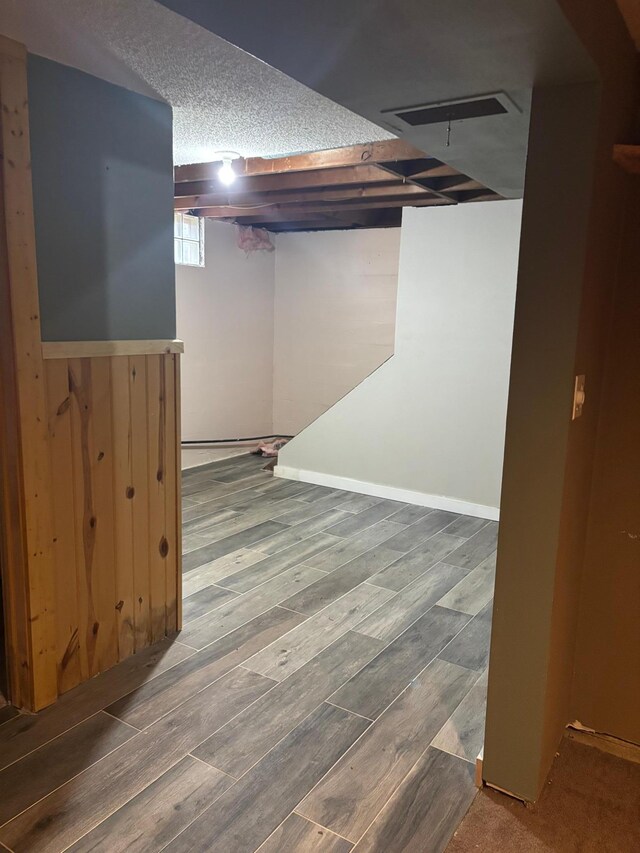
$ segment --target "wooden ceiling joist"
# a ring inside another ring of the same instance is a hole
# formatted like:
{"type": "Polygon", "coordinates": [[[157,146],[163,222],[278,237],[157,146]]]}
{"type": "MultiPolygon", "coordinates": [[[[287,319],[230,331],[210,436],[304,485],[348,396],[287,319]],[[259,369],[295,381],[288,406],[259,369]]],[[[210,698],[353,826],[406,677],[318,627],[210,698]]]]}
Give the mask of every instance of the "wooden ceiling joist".
{"type": "MultiPolygon", "coordinates": [[[[273,175],[278,174],[331,168],[381,163],[391,161],[424,158],[424,153],[400,139],[366,144],[270,159],[258,157],[234,160],[234,168],[239,176],[273,175]]],[[[176,183],[200,180],[215,180],[221,162],[206,163],[176,166],[174,178],[176,183]]]]}
{"type": "MultiPolygon", "coordinates": [[[[276,182],[278,189],[289,190],[346,186],[353,184],[368,184],[393,180],[392,176],[373,165],[354,166],[330,168],[304,172],[278,173],[276,180],[273,175],[260,175],[244,177],[225,190],[230,196],[239,193],[259,193],[273,190],[276,182]]],[[[175,184],[175,198],[220,192],[220,183],[217,179],[181,182],[175,184]]]]}
{"type": "Polygon", "coordinates": [[[246,224],[255,224],[273,231],[354,227],[392,227],[400,224],[402,206],[448,205],[500,197],[469,176],[399,140],[272,159],[256,158],[236,160],[233,166],[239,179],[230,187],[223,186],[217,176],[221,162],[176,167],[174,210],[191,212],[205,217],[246,224]]]}
{"type": "MultiPolygon", "coordinates": [[[[288,214],[291,220],[295,219],[297,214],[310,212],[319,213],[330,213],[335,210],[362,209],[371,210],[401,208],[407,206],[406,198],[368,201],[365,205],[361,200],[355,199],[341,203],[339,207],[327,202],[320,203],[296,205],[285,205],[275,204],[249,207],[223,206],[209,207],[198,210],[199,215],[207,218],[240,220],[248,216],[256,216],[262,211],[265,219],[278,210],[288,214]]],[[[411,202],[411,206],[432,206],[452,204],[452,202],[429,195],[425,193],[422,197],[416,195],[411,202]]]]}
{"type": "Polygon", "coordinates": [[[355,199],[368,199],[401,198],[425,194],[424,188],[396,181],[392,181],[387,184],[375,184],[374,186],[358,185],[345,189],[316,189],[309,192],[301,191],[293,192],[237,193],[232,196],[225,193],[179,198],[174,200],[174,210],[193,210],[220,205],[230,205],[237,206],[259,204],[279,203],[283,204],[292,203],[298,204],[322,201],[340,202],[355,199]]]}

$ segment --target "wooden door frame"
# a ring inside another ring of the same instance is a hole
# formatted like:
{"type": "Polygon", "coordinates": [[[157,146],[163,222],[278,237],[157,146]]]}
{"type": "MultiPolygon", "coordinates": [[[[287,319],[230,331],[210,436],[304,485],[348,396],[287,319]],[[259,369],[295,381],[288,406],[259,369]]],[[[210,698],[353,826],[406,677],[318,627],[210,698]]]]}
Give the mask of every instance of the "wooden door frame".
{"type": "Polygon", "coordinates": [[[0,35],[0,395],[0,540],[10,702],[34,712],[54,701],[57,696],[56,661],[54,544],[51,475],[47,434],[47,420],[38,291],[30,152],[26,46],[0,35]]]}

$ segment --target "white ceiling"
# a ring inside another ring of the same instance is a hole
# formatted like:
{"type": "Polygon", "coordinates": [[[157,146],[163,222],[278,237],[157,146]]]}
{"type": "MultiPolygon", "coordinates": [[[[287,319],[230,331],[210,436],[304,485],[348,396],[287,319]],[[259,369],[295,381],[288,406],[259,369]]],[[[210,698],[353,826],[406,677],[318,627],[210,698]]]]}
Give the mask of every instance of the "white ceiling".
{"type": "Polygon", "coordinates": [[[0,0],[0,33],[24,42],[30,51],[80,69],[133,90],[168,101],[174,109],[174,163],[179,164],[208,161],[220,150],[234,150],[244,156],[275,156],[393,138],[391,134],[186,19],[151,0],[0,0]]]}

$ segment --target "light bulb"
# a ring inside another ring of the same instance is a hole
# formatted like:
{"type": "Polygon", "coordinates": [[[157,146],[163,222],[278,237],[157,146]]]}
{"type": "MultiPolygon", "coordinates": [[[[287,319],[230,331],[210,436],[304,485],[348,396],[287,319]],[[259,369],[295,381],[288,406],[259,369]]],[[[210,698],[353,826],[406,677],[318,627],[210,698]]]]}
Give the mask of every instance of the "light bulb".
{"type": "Polygon", "coordinates": [[[218,177],[221,183],[227,186],[231,185],[236,179],[236,175],[232,166],[232,162],[230,158],[224,158],[223,163],[218,172],[218,177]]]}

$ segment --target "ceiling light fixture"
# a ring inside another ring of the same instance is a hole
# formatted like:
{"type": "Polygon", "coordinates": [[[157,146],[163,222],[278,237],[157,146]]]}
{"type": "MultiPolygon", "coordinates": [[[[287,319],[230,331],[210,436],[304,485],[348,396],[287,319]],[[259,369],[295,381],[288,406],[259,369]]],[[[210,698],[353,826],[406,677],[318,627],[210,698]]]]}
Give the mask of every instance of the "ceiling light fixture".
{"type": "Polygon", "coordinates": [[[236,181],[237,175],[233,167],[232,160],[237,159],[241,156],[235,152],[221,152],[216,155],[216,159],[222,159],[222,165],[219,169],[217,174],[218,178],[223,185],[228,186],[232,185],[236,181]]]}

